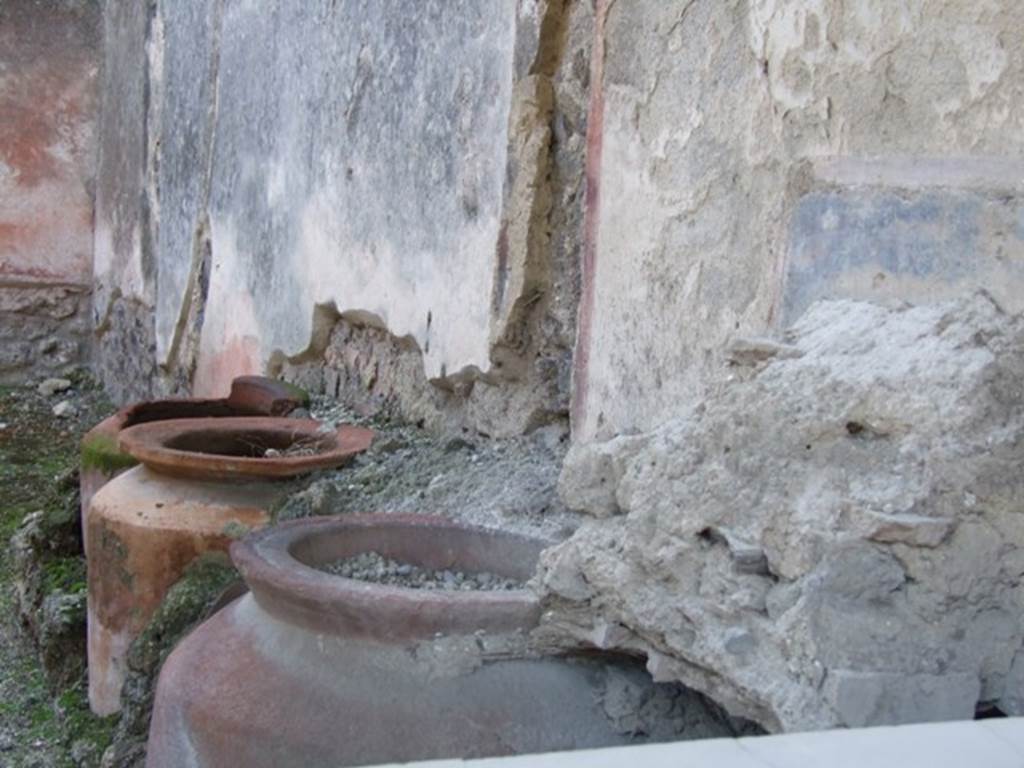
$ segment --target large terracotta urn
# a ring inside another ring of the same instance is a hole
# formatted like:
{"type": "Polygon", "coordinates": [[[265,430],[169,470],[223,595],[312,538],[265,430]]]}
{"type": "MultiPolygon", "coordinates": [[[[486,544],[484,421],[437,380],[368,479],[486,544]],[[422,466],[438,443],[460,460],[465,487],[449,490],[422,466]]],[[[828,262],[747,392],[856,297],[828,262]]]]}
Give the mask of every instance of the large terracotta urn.
{"type": "Polygon", "coordinates": [[[230,554],[251,590],[196,629],[171,653],[160,674],[148,746],[147,768],[211,768],[233,764],[250,768],[325,768],[449,757],[478,757],[631,743],[636,737],[617,728],[602,702],[610,671],[606,660],[540,656],[529,647],[528,636],[541,614],[537,597],[527,588],[504,591],[449,591],[417,589],[353,580],[319,570],[319,566],[366,551],[428,569],[454,569],[528,580],[546,542],[511,534],[478,529],[432,516],[354,515],[300,520],[259,531],[233,543],[230,554]]]}
{"type": "Polygon", "coordinates": [[[308,394],[293,385],[275,379],[259,376],[242,376],[234,378],[228,397],[216,399],[179,399],[173,398],[135,403],[122,408],[89,430],[82,439],[80,457],[80,495],[83,535],[87,535],[84,524],[86,511],[93,496],[109,481],[139,463],[136,459],[120,448],[118,443],[120,432],[134,425],[172,419],[253,416],[282,416],[309,404],[308,394]]]}
{"type": "Polygon", "coordinates": [[[319,469],[342,466],[371,443],[372,431],[350,426],[335,428],[310,420],[263,417],[227,417],[154,421],[123,429],[119,435],[120,448],[142,463],[103,485],[93,498],[86,513],[88,585],[88,665],[90,705],[96,714],[107,715],[119,710],[127,652],[132,641],[144,629],[166,593],[195,558],[210,550],[226,550],[234,537],[268,524],[270,507],[292,488],[281,482],[319,469]]]}

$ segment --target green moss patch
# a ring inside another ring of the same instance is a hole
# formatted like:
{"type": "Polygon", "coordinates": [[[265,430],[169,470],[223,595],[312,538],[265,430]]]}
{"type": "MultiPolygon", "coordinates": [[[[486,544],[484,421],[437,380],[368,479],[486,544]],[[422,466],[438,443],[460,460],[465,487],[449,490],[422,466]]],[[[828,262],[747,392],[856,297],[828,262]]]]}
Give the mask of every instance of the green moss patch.
{"type": "Polygon", "coordinates": [[[110,757],[116,765],[134,765],[144,753],[157,680],[162,664],[178,642],[219,607],[226,592],[239,584],[239,576],[226,554],[217,552],[203,555],[191,564],[182,577],[169,591],[146,628],[130,647],[128,655],[128,675],[122,690],[122,714],[113,734],[110,757]]]}
{"type": "Polygon", "coordinates": [[[109,435],[101,434],[92,436],[83,441],[80,457],[81,466],[82,470],[98,470],[109,476],[134,466],[138,463],[132,456],[120,450],[115,439],[109,435]]]}
{"type": "Polygon", "coordinates": [[[59,591],[72,594],[84,593],[87,589],[86,576],[86,560],[81,557],[57,557],[44,562],[43,567],[44,581],[46,592],[59,591]]]}
{"type": "Polygon", "coordinates": [[[300,403],[300,407],[306,408],[308,409],[310,405],[310,396],[307,391],[289,382],[279,381],[280,384],[285,388],[289,395],[300,403]]]}

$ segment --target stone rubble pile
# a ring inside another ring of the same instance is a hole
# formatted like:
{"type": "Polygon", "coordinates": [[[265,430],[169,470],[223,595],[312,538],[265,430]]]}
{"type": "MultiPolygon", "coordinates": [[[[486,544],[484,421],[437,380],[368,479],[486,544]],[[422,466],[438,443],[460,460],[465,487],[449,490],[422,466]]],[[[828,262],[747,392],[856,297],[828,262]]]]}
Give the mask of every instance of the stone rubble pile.
{"type": "Polygon", "coordinates": [[[971,718],[977,706],[995,706],[1010,715],[1024,715],[1024,319],[1004,313],[986,293],[933,306],[888,308],[854,301],[817,302],[780,343],[738,345],[759,354],[736,354],[730,376],[696,407],[650,434],[620,437],[606,444],[571,449],[559,483],[566,504],[596,515],[571,538],[545,554],[539,579],[547,608],[539,639],[554,646],[618,649],[645,654],[655,680],[678,680],[773,731],[971,718]]]}

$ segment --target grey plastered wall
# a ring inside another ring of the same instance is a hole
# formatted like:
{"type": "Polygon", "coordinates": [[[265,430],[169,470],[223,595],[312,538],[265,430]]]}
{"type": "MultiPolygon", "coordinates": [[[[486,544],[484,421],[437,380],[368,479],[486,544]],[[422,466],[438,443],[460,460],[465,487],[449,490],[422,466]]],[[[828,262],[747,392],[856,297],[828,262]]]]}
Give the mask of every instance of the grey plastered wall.
{"type": "Polygon", "coordinates": [[[574,380],[575,438],[585,441],[651,428],[670,414],[692,405],[722,376],[727,345],[735,336],[777,334],[815,299],[833,296],[929,301],[985,287],[1010,309],[1022,309],[1021,160],[1024,155],[1024,6],[1012,0],[976,4],[953,0],[844,3],[833,0],[652,1],[597,3],[607,17],[597,33],[605,51],[601,83],[593,88],[603,125],[587,171],[595,185],[588,247],[593,255],[585,280],[574,380]]]}
{"type": "MultiPolygon", "coordinates": [[[[111,201],[102,238],[119,241],[99,264],[98,281],[153,307],[157,363],[168,376],[183,375],[199,393],[221,391],[233,375],[263,369],[273,354],[295,355],[312,343],[315,306],[326,304],[418,342],[428,378],[489,366],[490,306],[504,191],[517,9],[514,2],[425,2],[414,6],[360,2],[282,2],[269,6],[232,0],[193,0],[156,3],[141,39],[134,12],[112,0],[106,14],[117,27],[111,61],[146,55],[145,64],[107,75],[112,109],[106,139],[127,139],[126,148],[143,169],[143,228],[135,241],[152,244],[152,256],[125,240],[125,218],[111,201]],[[141,159],[134,146],[141,127],[146,147],[141,159]],[[130,74],[143,71],[142,95],[130,74]]],[[[133,200],[134,174],[116,167],[119,197],[133,200]]]]}
{"type": "Polygon", "coordinates": [[[310,342],[313,304],[331,302],[344,311],[366,312],[399,336],[412,335],[420,342],[428,377],[473,366],[486,367],[491,279],[499,226],[510,91],[515,9],[511,3],[419,2],[414,14],[384,10],[376,3],[281,3],[272,10],[231,3],[224,10],[210,206],[213,263],[197,386],[201,391],[218,379],[218,363],[238,355],[267,357],[275,347],[296,353],[310,342]]]}
{"type": "MultiPolygon", "coordinates": [[[[423,2],[418,4],[287,0],[269,5],[233,0],[161,0],[141,6],[109,0],[104,14],[112,33],[104,85],[103,166],[107,175],[97,247],[97,320],[101,372],[122,371],[125,384],[114,393],[174,391],[217,395],[239,373],[290,372],[328,388],[325,352],[336,326],[391,339],[373,348],[413,350],[423,373],[367,386],[402,401],[409,417],[429,400],[432,423],[467,421],[490,432],[517,432],[565,415],[574,334],[590,18],[585,0],[423,2]]],[[[392,370],[396,361],[358,359],[359,370],[392,370]]]]}

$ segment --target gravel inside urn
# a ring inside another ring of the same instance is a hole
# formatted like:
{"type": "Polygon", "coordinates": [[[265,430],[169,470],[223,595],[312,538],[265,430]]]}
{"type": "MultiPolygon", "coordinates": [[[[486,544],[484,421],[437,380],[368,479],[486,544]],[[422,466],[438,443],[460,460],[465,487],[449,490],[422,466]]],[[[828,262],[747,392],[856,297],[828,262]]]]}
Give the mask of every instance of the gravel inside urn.
{"type": "Polygon", "coordinates": [[[498,591],[522,589],[525,583],[518,579],[501,576],[490,572],[467,572],[449,569],[433,570],[389,559],[375,552],[366,552],[318,566],[319,570],[334,575],[357,580],[415,589],[432,589],[452,591],[498,591]]]}
{"type": "Polygon", "coordinates": [[[220,431],[214,428],[198,429],[184,433],[167,441],[166,446],[172,449],[196,453],[249,458],[280,458],[313,456],[332,448],[330,438],[335,429],[325,423],[313,434],[298,434],[282,431],[255,429],[240,431],[220,431]]]}

